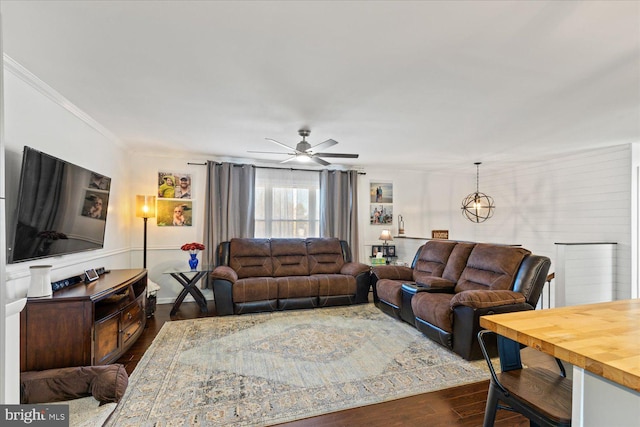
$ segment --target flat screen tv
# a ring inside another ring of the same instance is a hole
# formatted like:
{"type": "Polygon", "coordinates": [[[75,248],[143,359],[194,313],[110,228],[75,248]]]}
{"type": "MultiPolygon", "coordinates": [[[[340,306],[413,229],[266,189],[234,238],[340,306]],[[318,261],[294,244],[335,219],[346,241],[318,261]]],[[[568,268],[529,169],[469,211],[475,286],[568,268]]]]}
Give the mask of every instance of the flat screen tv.
{"type": "Polygon", "coordinates": [[[23,154],[13,233],[12,243],[8,249],[8,262],[13,263],[103,248],[111,179],[105,176],[25,146],[23,154]]]}

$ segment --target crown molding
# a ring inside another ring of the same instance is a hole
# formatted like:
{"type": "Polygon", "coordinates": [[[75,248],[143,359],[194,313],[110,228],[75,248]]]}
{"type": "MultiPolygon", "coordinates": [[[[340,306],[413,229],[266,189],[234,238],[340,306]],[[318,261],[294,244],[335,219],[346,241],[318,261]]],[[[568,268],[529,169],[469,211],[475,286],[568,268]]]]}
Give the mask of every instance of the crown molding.
{"type": "Polygon", "coordinates": [[[127,148],[123,141],[89,115],[75,105],[61,94],[5,53],[3,55],[4,69],[17,77],[26,83],[53,102],[63,108],[106,138],[111,142],[116,144],[122,148],[127,148]]]}

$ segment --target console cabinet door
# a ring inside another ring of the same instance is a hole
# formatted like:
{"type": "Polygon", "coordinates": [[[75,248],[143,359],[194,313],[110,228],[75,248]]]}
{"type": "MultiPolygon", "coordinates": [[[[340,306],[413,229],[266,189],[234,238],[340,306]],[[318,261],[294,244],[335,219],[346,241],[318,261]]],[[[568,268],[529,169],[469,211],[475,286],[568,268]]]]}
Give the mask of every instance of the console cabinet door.
{"type": "Polygon", "coordinates": [[[118,354],[121,346],[120,339],[120,313],[116,312],[110,316],[96,322],[95,327],[95,358],[94,364],[97,365],[108,363],[109,359],[118,354]]]}
{"type": "Polygon", "coordinates": [[[70,301],[62,307],[53,300],[49,302],[43,302],[36,304],[28,304],[23,312],[24,316],[23,326],[25,330],[22,335],[24,340],[21,344],[24,352],[22,359],[26,366],[21,367],[23,371],[41,370],[61,367],[91,365],[91,357],[92,303],[88,301],[70,301]]]}

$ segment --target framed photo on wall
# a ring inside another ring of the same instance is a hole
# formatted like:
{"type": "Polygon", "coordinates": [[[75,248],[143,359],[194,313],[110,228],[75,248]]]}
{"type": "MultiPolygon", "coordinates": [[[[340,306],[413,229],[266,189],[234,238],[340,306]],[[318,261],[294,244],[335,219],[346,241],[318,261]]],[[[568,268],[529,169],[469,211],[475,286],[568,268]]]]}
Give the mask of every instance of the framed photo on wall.
{"type": "Polygon", "coordinates": [[[170,199],[157,199],[157,226],[192,226],[192,200],[170,199]]]}
{"type": "Polygon", "coordinates": [[[372,181],[370,184],[370,203],[393,203],[393,183],[387,182],[381,182],[372,181]]]}
{"type": "Polygon", "coordinates": [[[370,204],[370,224],[375,225],[379,225],[392,224],[393,220],[393,205],[389,204],[370,204]]]}
{"type": "Polygon", "coordinates": [[[175,172],[158,172],[158,198],[192,199],[191,191],[192,179],[190,174],[175,172]]]}

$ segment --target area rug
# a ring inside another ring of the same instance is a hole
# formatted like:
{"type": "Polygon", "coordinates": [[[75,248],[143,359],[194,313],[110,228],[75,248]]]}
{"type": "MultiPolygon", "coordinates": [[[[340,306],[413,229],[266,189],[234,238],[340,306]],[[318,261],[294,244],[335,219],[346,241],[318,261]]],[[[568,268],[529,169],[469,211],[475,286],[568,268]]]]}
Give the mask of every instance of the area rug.
{"type": "Polygon", "coordinates": [[[126,393],[109,420],[109,426],[156,426],[179,425],[217,426],[265,426],[360,406],[367,405],[487,379],[489,375],[484,361],[469,362],[431,341],[411,326],[387,316],[372,304],[352,306],[206,318],[166,322],[130,377],[126,393]]]}

